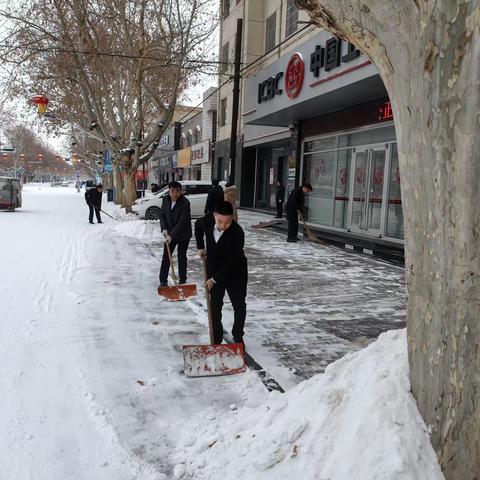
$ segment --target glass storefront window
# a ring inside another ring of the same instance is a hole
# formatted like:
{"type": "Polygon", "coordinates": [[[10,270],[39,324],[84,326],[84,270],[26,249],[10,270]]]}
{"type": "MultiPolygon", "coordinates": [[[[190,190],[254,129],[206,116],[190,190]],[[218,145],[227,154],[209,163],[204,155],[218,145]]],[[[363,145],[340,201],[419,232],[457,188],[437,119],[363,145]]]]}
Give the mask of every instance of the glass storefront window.
{"type": "Polygon", "coordinates": [[[346,135],[341,135],[339,141],[340,146],[346,146],[353,147],[366,145],[380,143],[386,143],[392,141],[396,141],[395,131],[394,126],[389,126],[387,127],[379,128],[357,132],[346,135]]]}
{"type": "Polygon", "coordinates": [[[346,228],[347,224],[347,220],[349,200],[349,186],[350,168],[351,150],[340,150],[338,154],[336,174],[335,191],[334,218],[334,227],[346,228]]]}
{"type": "Polygon", "coordinates": [[[404,239],[403,222],[403,213],[401,197],[401,183],[399,167],[397,144],[396,143],[392,145],[391,156],[391,162],[388,195],[388,206],[387,215],[386,234],[387,236],[400,239],[404,239]]]}
{"type": "Polygon", "coordinates": [[[399,239],[403,239],[403,218],[397,148],[394,127],[389,125],[350,133],[308,140],[304,142],[302,181],[311,183],[314,189],[306,201],[308,221],[315,224],[354,231],[363,235],[382,236],[399,239]],[[384,176],[388,168],[389,176],[384,176]]]}
{"type": "Polygon", "coordinates": [[[336,135],[331,137],[326,137],[305,142],[304,145],[304,153],[331,150],[336,149],[336,135]]]}
{"type": "Polygon", "coordinates": [[[310,182],[314,190],[306,197],[307,217],[309,222],[328,226],[332,225],[334,176],[335,158],[336,152],[326,152],[322,153],[317,153],[309,155],[305,155],[304,159],[303,176],[303,182],[310,182]]]}

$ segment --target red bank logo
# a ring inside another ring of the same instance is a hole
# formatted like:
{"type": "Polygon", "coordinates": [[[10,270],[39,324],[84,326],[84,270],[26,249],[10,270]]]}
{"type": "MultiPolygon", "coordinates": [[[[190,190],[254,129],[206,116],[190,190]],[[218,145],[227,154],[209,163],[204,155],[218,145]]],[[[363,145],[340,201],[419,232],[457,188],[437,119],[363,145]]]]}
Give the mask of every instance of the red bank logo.
{"type": "Polygon", "coordinates": [[[300,53],[295,53],[291,58],[288,64],[286,72],[285,81],[285,89],[288,97],[293,99],[298,96],[302,88],[304,79],[305,71],[305,67],[304,62],[302,57],[300,53]]]}

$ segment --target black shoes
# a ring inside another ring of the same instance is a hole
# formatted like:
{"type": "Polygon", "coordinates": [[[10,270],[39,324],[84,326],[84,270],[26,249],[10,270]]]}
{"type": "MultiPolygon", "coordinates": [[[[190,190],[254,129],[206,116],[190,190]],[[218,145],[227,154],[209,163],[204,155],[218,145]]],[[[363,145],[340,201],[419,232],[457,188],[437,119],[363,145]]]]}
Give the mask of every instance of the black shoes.
{"type": "Polygon", "coordinates": [[[296,243],[299,241],[298,238],[289,238],[288,237],[287,242],[296,243]]]}
{"type": "Polygon", "coordinates": [[[168,283],[162,282],[162,284],[161,282],[159,286],[161,287],[165,287],[168,286],[168,283]]]}
{"type": "MultiPolygon", "coordinates": [[[[97,223],[102,224],[103,222],[102,221],[98,221],[97,223]]],[[[92,221],[92,223],[93,223],[93,222],[92,221]]]]}
{"type": "Polygon", "coordinates": [[[94,224],[94,222],[93,221],[89,221],[90,224],[94,224]]]}

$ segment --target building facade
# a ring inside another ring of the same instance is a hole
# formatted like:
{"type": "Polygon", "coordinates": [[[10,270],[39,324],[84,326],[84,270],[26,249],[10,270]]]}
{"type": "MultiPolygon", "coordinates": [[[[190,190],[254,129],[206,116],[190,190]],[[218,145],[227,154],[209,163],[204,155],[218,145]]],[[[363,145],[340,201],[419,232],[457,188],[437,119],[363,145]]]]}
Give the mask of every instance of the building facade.
{"type": "Polygon", "coordinates": [[[177,115],[178,121],[175,121],[171,127],[167,129],[162,137],[153,157],[149,163],[149,182],[164,185],[174,180],[212,180],[212,163],[213,147],[216,135],[216,89],[212,88],[203,93],[204,100],[202,109],[194,109],[186,110],[183,116],[177,115]]]}
{"type": "Polygon", "coordinates": [[[244,63],[243,70],[240,134],[242,139],[242,153],[235,180],[240,187],[241,206],[274,209],[277,180],[286,185],[287,194],[299,183],[310,182],[314,188],[307,201],[307,221],[314,227],[346,237],[378,239],[393,245],[403,243],[403,220],[397,148],[392,109],[384,86],[375,67],[366,56],[349,44],[311,25],[303,25],[301,16],[289,0],[270,0],[258,1],[240,0],[234,8],[246,15],[243,59],[254,41],[249,38],[249,12],[256,11],[257,45],[263,45],[257,58],[244,63]]]}

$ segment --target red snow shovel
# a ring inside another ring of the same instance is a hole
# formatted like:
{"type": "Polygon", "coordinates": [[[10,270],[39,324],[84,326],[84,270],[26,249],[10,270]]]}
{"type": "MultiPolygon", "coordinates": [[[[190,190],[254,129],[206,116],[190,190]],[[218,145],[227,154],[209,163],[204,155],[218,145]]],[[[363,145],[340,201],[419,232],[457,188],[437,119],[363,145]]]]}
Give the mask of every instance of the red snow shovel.
{"type": "MultiPolygon", "coordinates": [[[[243,343],[226,344],[214,344],[212,313],[211,310],[210,293],[205,285],[206,302],[207,306],[210,339],[211,345],[187,345],[183,346],[184,363],[184,371],[187,376],[192,377],[214,376],[235,374],[244,372],[246,369],[244,358],[244,347],[243,343]]],[[[208,278],[204,259],[202,257],[202,268],[206,282],[208,278]]]]}
{"type": "Polygon", "coordinates": [[[170,266],[174,283],[174,286],[162,286],[158,287],[158,294],[163,297],[170,301],[181,301],[186,300],[190,297],[197,295],[196,284],[184,284],[178,285],[178,284],[169,243],[165,242],[166,247],[170,263],[170,266]]]}

